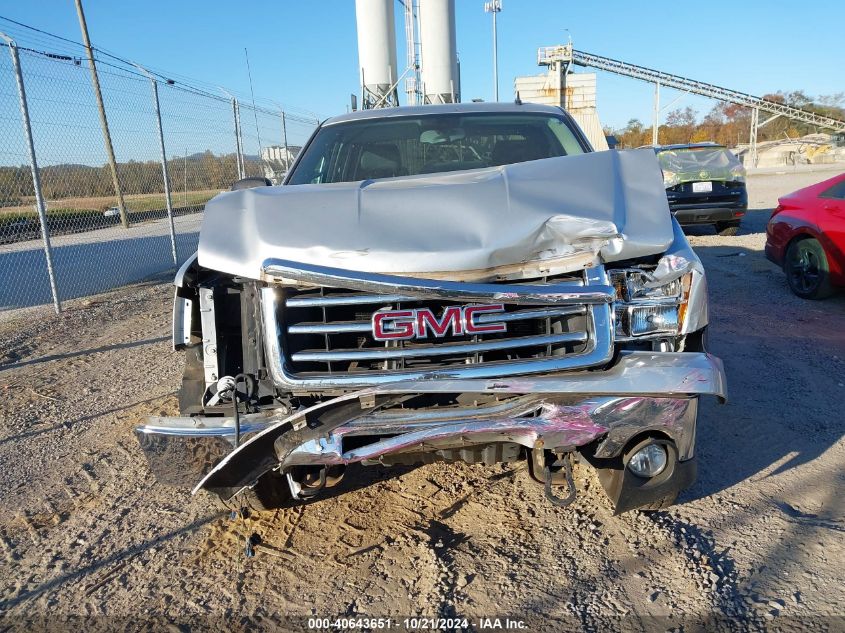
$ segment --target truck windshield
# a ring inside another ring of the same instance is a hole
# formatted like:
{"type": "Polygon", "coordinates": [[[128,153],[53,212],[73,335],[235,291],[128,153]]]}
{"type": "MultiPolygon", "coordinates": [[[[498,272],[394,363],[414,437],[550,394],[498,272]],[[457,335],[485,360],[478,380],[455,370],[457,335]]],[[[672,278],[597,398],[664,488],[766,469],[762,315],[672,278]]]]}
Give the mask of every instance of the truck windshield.
{"type": "Polygon", "coordinates": [[[473,169],[588,152],[565,118],[542,113],[472,113],[395,117],[345,122],[323,127],[307,148],[287,184],[333,183],[473,169]]]}

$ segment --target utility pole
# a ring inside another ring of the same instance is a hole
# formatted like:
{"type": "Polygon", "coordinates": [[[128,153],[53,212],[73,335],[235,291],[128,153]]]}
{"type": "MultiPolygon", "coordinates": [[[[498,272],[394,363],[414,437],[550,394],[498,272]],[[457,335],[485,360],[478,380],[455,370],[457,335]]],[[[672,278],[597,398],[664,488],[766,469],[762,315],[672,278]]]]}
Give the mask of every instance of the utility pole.
{"type": "Polygon", "coordinates": [[[493,70],[494,92],[494,101],[499,102],[499,96],[498,67],[497,44],[497,15],[502,9],[502,0],[491,0],[485,3],[485,12],[492,13],[493,43],[493,70]]]}
{"type": "Polygon", "coordinates": [[[286,128],[286,116],[284,111],[282,110],[281,114],[282,126],[284,149],[285,157],[285,171],[286,175],[290,168],[291,161],[290,160],[290,155],[288,147],[288,142],[286,128]]]}
{"type": "Polygon", "coordinates": [[[75,0],[84,45],[86,49],[92,79],[92,83],[97,101],[102,132],[106,151],[109,160],[114,188],[122,224],[124,228],[129,228],[129,222],[120,185],[117,170],[116,162],[106,115],[92,48],[90,41],[85,17],[81,0],[75,0]]]}

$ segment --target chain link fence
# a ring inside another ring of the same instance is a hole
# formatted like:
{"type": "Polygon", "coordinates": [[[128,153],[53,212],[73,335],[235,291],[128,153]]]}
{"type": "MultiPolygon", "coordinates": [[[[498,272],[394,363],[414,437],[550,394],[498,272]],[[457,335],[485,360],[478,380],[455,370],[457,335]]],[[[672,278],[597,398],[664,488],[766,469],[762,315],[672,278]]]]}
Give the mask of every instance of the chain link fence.
{"type": "Polygon", "coordinates": [[[51,306],[59,313],[63,301],[98,293],[174,270],[196,250],[204,203],[242,176],[264,176],[279,184],[293,158],[317,124],[317,118],[301,111],[287,112],[278,104],[253,106],[226,92],[170,80],[108,54],[97,54],[97,66],[109,137],[114,150],[118,188],[114,183],[89,65],[81,44],[78,51],[66,40],[52,42],[42,35],[31,45],[17,44],[6,36],[0,43],[0,208],[0,318],[26,308],[51,306]]]}

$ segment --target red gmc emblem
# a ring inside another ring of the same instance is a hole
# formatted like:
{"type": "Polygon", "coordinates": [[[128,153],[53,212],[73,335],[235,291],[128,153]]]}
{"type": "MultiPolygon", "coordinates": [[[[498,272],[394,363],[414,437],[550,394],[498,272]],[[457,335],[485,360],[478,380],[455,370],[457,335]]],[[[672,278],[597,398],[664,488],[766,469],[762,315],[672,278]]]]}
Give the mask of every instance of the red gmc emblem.
{"type": "Polygon", "coordinates": [[[481,314],[500,313],[504,312],[504,304],[493,304],[489,305],[447,306],[439,320],[429,308],[401,310],[381,310],[372,315],[372,330],[374,339],[382,341],[393,340],[423,339],[428,337],[430,331],[437,339],[451,334],[457,336],[490,333],[502,333],[507,331],[506,323],[502,322],[477,323],[476,316],[481,314]]]}

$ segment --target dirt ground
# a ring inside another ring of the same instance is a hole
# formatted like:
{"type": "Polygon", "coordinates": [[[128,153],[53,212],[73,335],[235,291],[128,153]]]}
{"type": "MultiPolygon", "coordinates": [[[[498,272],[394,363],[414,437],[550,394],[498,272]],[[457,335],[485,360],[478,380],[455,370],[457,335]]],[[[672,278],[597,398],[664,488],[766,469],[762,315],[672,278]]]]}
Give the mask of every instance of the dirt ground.
{"type": "Polygon", "coordinates": [[[171,289],[160,281],[70,303],[60,319],[45,315],[0,324],[0,540],[3,573],[0,579],[0,628],[63,627],[132,630],[270,629],[305,630],[310,616],[392,617],[402,629],[404,616],[467,617],[472,630],[483,630],[479,618],[511,617],[529,630],[845,630],[845,469],[845,295],[819,303],[801,301],[788,291],[783,274],[763,258],[764,228],[776,196],[835,174],[815,173],[756,175],[749,184],[752,211],[737,237],[716,237],[710,229],[693,230],[691,239],[708,270],[711,296],[711,348],[725,363],[731,395],[728,405],[703,400],[698,430],[699,480],[670,511],[614,517],[590,471],[578,472],[579,496],[567,510],[551,506],[522,466],[433,465],[401,469],[355,468],[341,485],[347,494],[288,511],[232,521],[207,498],[156,484],[139,450],[132,431],[148,414],[174,414],[182,357],[169,349],[171,289]],[[245,539],[255,533],[263,540],[254,558],[244,556],[245,539]]]}

